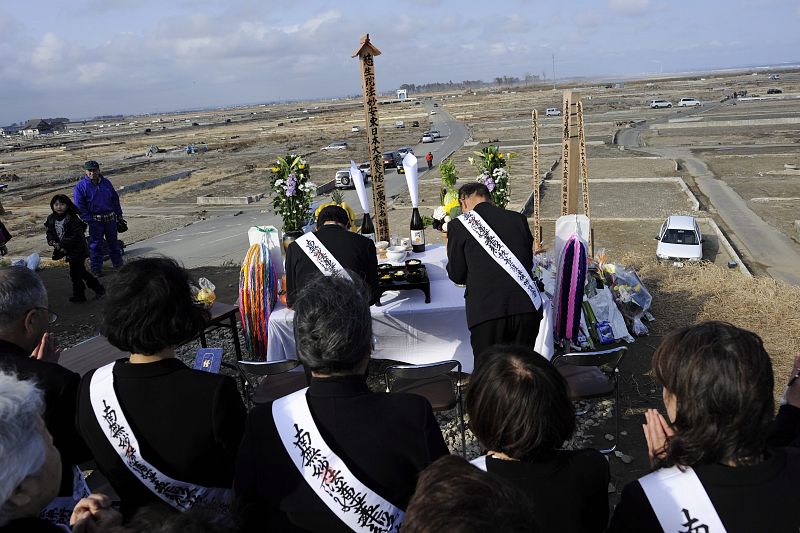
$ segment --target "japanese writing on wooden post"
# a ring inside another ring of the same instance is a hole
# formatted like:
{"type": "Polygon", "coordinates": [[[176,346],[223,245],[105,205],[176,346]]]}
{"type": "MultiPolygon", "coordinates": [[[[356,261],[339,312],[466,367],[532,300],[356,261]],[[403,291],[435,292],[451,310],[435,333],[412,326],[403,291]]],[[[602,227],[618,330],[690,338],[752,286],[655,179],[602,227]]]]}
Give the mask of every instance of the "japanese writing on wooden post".
{"type": "Polygon", "coordinates": [[[367,135],[370,167],[372,178],[372,188],[374,208],[374,220],[377,240],[389,241],[389,231],[387,209],[384,185],[384,176],[383,157],[380,137],[374,64],[374,57],[380,55],[380,51],[370,43],[368,33],[362,37],[360,47],[352,56],[359,56],[361,66],[362,82],[367,129],[367,135]]]}

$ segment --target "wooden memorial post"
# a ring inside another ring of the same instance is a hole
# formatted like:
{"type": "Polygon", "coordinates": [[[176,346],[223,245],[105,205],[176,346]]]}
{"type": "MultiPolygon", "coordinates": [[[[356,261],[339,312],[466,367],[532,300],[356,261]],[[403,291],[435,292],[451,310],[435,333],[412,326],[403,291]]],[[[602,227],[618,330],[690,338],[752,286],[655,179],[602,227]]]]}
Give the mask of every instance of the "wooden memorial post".
{"type": "Polygon", "coordinates": [[[540,208],[540,173],[539,166],[540,162],[539,141],[538,112],[534,109],[532,112],[532,175],[533,197],[533,215],[534,253],[539,252],[542,246],[541,239],[540,208]]]}
{"type": "MultiPolygon", "coordinates": [[[[590,219],[588,174],[588,160],[587,156],[582,104],[579,93],[565,90],[563,98],[563,120],[562,155],[562,183],[561,216],[572,214],[579,214],[578,205],[578,198],[580,194],[583,198],[583,210],[586,217],[590,219]]],[[[591,232],[586,238],[589,246],[589,253],[593,255],[593,241],[591,232]]]]}
{"type": "MultiPolygon", "coordinates": [[[[585,131],[582,102],[579,100],[577,104],[578,118],[580,155],[581,181],[582,189],[584,214],[591,220],[589,200],[588,167],[588,161],[585,135],[585,131]]],[[[593,238],[593,228],[588,237],[588,252],[594,257],[593,238]]]]}
{"type": "Polygon", "coordinates": [[[580,95],[571,91],[565,91],[563,98],[563,121],[564,125],[562,143],[562,188],[561,215],[578,214],[578,203],[580,168],[580,161],[579,157],[580,145],[578,118],[578,103],[580,95]]]}
{"type": "Polygon", "coordinates": [[[369,34],[365,34],[361,39],[360,45],[352,57],[359,57],[361,67],[362,83],[362,90],[364,97],[364,107],[366,118],[369,157],[372,180],[372,187],[374,210],[374,221],[376,232],[376,240],[389,241],[389,230],[386,201],[384,186],[384,176],[383,157],[379,129],[374,66],[374,57],[382,53],[369,41],[369,34]]]}

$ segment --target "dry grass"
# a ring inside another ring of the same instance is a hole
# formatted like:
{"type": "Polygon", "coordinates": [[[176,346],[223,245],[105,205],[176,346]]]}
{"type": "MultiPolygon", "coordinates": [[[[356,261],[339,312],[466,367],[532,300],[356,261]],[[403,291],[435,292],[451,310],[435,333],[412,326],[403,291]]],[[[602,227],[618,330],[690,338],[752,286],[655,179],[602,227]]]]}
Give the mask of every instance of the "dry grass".
{"type": "Polygon", "coordinates": [[[675,268],[671,265],[660,264],[650,257],[638,254],[627,254],[619,260],[622,264],[635,268],[653,296],[652,312],[658,320],[650,326],[653,334],[664,334],[676,328],[708,320],[722,320],[757,333],[764,341],[766,348],[772,359],[776,383],[775,392],[776,400],[783,392],[787,378],[792,368],[794,354],[800,352],[800,289],[766,277],[749,278],[737,271],[706,263],[675,268]]]}

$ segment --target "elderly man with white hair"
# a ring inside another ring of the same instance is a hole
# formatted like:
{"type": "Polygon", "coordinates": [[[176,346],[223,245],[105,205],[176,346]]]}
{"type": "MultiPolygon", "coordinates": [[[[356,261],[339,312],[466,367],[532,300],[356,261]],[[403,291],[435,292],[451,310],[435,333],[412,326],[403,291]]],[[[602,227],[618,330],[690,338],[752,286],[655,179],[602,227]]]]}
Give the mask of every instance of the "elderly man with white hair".
{"type": "MultiPolygon", "coordinates": [[[[61,459],[45,426],[43,418],[44,403],[42,393],[32,381],[21,380],[11,374],[0,372],[0,473],[0,533],[38,533],[71,531],[64,525],[59,526],[38,517],[44,507],[57,496],[61,479],[61,459]]],[[[120,522],[121,515],[110,509],[110,500],[104,495],[94,494],[79,501],[68,520],[74,533],[101,531],[120,522]]]]}
{"type": "Polygon", "coordinates": [[[45,287],[37,274],[23,267],[0,268],[0,370],[15,374],[21,379],[32,379],[44,392],[44,407],[43,420],[61,456],[62,472],[59,496],[47,508],[42,516],[56,523],[63,523],[67,520],[76,502],[88,493],[82,475],[75,465],[91,459],[91,455],[75,426],[77,396],[80,376],[57,364],[59,353],[47,332],[48,325],[58,317],[48,309],[48,299],[45,287]]]}

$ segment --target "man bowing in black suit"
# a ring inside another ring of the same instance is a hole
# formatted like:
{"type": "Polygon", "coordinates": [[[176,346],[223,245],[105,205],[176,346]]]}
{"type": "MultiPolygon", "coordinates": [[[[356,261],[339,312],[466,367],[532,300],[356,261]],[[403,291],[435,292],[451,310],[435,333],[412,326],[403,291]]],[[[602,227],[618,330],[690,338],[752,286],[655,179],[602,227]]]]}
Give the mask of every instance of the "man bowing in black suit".
{"type": "Polygon", "coordinates": [[[347,212],[339,206],[331,205],[322,209],[317,218],[317,228],[315,232],[306,234],[287,247],[286,262],[287,306],[292,307],[300,290],[314,277],[321,275],[337,275],[341,277],[350,278],[348,272],[357,274],[367,285],[370,291],[370,304],[374,303],[378,288],[377,256],[374,241],[347,229],[350,222],[347,212]]]}
{"type": "Polygon", "coordinates": [[[491,194],[485,185],[477,182],[463,185],[459,190],[459,200],[463,214],[449,223],[447,251],[449,279],[458,284],[465,284],[466,314],[476,366],[483,351],[494,344],[511,343],[534,347],[542,315],[541,297],[531,275],[533,264],[533,238],[524,215],[497,207],[492,203],[491,194]]]}

